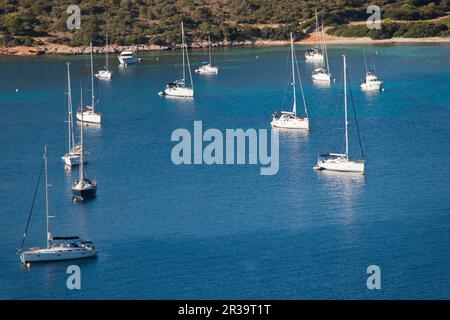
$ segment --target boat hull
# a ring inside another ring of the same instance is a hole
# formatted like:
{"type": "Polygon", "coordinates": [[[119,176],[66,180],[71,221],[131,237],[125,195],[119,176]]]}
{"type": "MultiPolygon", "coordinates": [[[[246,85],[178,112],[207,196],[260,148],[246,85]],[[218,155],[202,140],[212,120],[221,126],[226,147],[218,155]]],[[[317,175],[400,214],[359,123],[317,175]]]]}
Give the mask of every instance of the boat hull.
{"type": "Polygon", "coordinates": [[[322,68],[316,68],[312,74],[312,78],[314,81],[327,82],[331,82],[331,74],[326,70],[322,68]]]}
{"type": "Polygon", "coordinates": [[[170,96],[183,97],[190,98],[194,96],[194,90],[190,88],[176,87],[172,87],[170,88],[166,88],[164,92],[165,95],[170,96]]]}
{"type": "Polygon", "coordinates": [[[75,182],[72,187],[72,194],[75,199],[83,201],[95,198],[96,196],[96,183],[88,180],[85,180],[84,184],[82,185],[81,186],[79,182],[75,182]]]}
{"type": "Polygon", "coordinates": [[[383,83],[382,82],[378,82],[376,83],[362,83],[360,87],[361,87],[362,90],[367,91],[381,91],[383,83]]]}
{"type": "Polygon", "coordinates": [[[342,172],[348,172],[359,173],[364,174],[365,168],[365,163],[362,161],[345,161],[333,160],[321,161],[319,160],[315,169],[320,170],[324,170],[342,172]]]}
{"type": "Polygon", "coordinates": [[[272,128],[290,129],[294,129],[309,130],[309,119],[307,118],[298,118],[294,120],[292,120],[292,119],[288,121],[278,120],[272,120],[271,124],[272,128]]]}
{"type": "Polygon", "coordinates": [[[84,201],[95,198],[96,196],[96,189],[82,189],[80,190],[72,189],[72,195],[78,200],[84,201]]]}
{"type": "MultiPolygon", "coordinates": [[[[62,157],[62,159],[64,162],[66,166],[76,166],[80,164],[81,162],[81,155],[66,155],[62,157]]],[[[84,164],[88,163],[88,155],[85,155],[83,158],[83,162],[84,164]]]]}
{"type": "Polygon", "coordinates": [[[218,74],[219,72],[219,68],[214,66],[206,65],[207,66],[202,66],[194,71],[198,73],[201,74],[218,74]]]}
{"type": "Polygon", "coordinates": [[[136,64],[138,62],[138,58],[136,57],[129,57],[131,58],[125,57],[127,58],[119,56],[118,58],[121,65],[129,65],[136,64]]]}
{"type": "Polygon", "coordinates": [[[92,258],[97,256],[98,252],[94,249],[83,249],[63,250],[41,249],[43,250],[29,251],[25,251],[20,253],[20,259],[23,264],[34,262],[43,262],[60,261],[81,259],[92,258]]]}
{"type": "Polygon", "coordinates": [[[109,71],[102,70],[98,72],[95,76],[99,79],[106,80],[110,80],[112,77],[112,73],[109,71]]]}
{"type": "Polygon", "coordinates": [[[312,77],[313,80],[316,81],[327,82],[331,82],[331,75],[327,74],[313,74],[312,77]]]}
{"type": "Polygon", "coordinates": [[[323,62],[324,60],[324,58],[323,54],[315,54],[309,55],[311,54],[305,54],[305,57],[306,61],[317,62],[323,62]]]}
{"type": "Polygon", "coordinates": [[[76,113],[76,117],[78,121],[82,121],[86,123],[102,124],[101,123],[101,115],[90,110],[87,111],[79,112],[76,113]]]}

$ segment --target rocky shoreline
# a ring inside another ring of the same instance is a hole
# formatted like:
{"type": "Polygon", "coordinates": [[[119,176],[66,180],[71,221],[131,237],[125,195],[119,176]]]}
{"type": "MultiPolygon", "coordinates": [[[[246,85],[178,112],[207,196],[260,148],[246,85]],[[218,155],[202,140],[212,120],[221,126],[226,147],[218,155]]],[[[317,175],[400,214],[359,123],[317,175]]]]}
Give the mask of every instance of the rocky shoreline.
{"type": "MultiPolygon", "coordinates": [[[[27,56],[50,55],[85,55],[90,53],[90,46],[72,47],[66,45],[54,44],[47,44],[39,46],[31,47],[21,46],[8,48],[6,47],[0,47],[0,56],[27,56]]],[[[113,45],[108,47],[108,51],[105,47],[93,47],[93,52],[96,54],[105,54],[107,51],[111,54],[117,54],[125,50],[135,49],[139,52],[147,52],[158,51],[175,50],[180,48],[180,45],[170,46],[149,45],[121,46],[113,45]]],[[[256,42],[250,41],[242,41],[228,42],[218,42],[211,45],[214,47],[239,47],[252,45],[256,42]]],[[[208,48],[208,42],[202,42],[200,43],[192,43],[189,48],[196,49],[208,48]]]]}
{"type": "MultiPolygon", "coordinates": [[[[49,43],[44,45],[32,47],[21,46],[8,48],[6,47],[0,47],[0,56],[27,56],[50,55],[85,55],[90,53],[90,46],[72,47],[66,45],[54,44],[49,43]]],[[[379,40],[375,40],[368,38],[349,38],[326,35],[324,40],[329,44],[352,44],[356,45],[369,44],[394,44],[421,43],[425,44],[434,43],[450,43],[450,37],[442,38],[435,37],[425,38],[395,38],[379,40]]],[[[213,43],[212,46],[217,48],[224,47],[265,46],[287,45],[289,41],[281,40],[256,40],[252,41],[248,40],[246,41],[235,41],[231,42],[227,41],[213,43]]],[[[154,52],[180,49],[180,45],[170,46],[147,45],[123,46],[112,45],[108,47],[108,53],[113,54],[118,54],[123,51],[133,48],[140,52],[154,52]]],[[[190,49],[204,49],[208,47],[208,42],[199,42],[190,44],[190,49]]],[[[318,40],[313,36],[298,42],[298,44],[307,45],[315,44],[318,40]]],[[[94,54],[106,54],[106,48],[104,47],[93,47],[94,54]]]]}

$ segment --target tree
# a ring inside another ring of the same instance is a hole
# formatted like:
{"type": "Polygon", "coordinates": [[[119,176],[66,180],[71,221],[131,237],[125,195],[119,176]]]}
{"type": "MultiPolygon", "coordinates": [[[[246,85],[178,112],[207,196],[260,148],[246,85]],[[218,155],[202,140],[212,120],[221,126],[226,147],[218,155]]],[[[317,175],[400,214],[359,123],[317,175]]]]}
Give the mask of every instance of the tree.
{"type": "Polygon", "coordinates": [[[4,17],[3,24],[3,28],[9,33],[13,35],[23,36],[28,35],[35,35],[34,29],[39,23],[38,19],[30,12],[20,11],[22,12],[17,12],[9,14],[4,17]]]}

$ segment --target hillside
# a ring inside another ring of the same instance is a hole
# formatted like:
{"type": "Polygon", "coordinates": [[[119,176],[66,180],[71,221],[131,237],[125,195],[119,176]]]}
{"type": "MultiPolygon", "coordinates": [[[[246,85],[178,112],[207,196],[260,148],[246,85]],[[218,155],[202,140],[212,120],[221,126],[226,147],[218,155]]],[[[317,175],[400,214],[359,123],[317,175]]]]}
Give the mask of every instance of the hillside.
{"type": "MultiPolygon", "coordinates": [[[[370,33],[365,26],[346,26],[349,22],[364,21],[368,18],[366,11],[369,1],[353,0],[316,0],[310,1],[298,0],[114,0],[2,0],[0,4],[0,29],[3,46],[38,45],[45,43],[63,44],[73,46],[85,46],[92,40],[95,45],[103,45],[105,34],[110,34],[111,42],[117,45],[147,44],[154,45],[171,45],[180,42],[180,21],[184,21],[190,42],[202,41],[210,34],[213,41],[276,40],[286,39],[289,32],[294,31],[299,39],[308,37],[307,31],[314,21],[314,10],[317,9],[321,20],[325,25],[335,27],[330,29],[330,33],[340,36],[366,36],[383,39],[391,37],[396,33],[401,36],[405,34],[411,37],[433,37],[449,35],[448,21],[437,20],[425,23],[406,23],[396,27],[395,31],[386,28],[370,33]],[[82,11],[81,30],[69,31],[66,26],[67,15],[66,10],[69,4],[79,4],[82,11]]],[[[446,16],[450,9],[450,0],[382,0],[369,2],[378,5],[382,8],[382,17],[386,19],[408,21],[419,21],[446,16]]]]}

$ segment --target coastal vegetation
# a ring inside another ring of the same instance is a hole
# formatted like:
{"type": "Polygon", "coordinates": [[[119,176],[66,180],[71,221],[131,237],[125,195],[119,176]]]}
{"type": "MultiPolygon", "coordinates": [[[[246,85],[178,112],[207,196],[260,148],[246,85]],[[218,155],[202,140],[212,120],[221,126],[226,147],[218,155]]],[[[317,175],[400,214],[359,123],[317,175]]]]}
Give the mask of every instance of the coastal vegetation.
{"type": "Polygon", "coordinates": [[[437,21],[429,20],[446,16],[450,10],[450,0],[388,0],[372,1],[354,0],[280,0],[276,1],[266,0],[68,0],[1,0],[0,5],[0,46],[37,45],[44,43],[55,43],[77,46],[86,45],[92,40],[95,45],[104,45],[106,32],[112,43],[119,45],[143,44],[172,45],[180,42],[180,21],[184,21],[189,40],[195,42],[204,41],[210,34],[212,41],[238,41],[262,39],[279,40],[288,38],[289,32],[294,31],[298,39],[305,38],[314,24],[314,9],[318,11],[319,16],[325,25],[333,27],[327,32],[334,35],[349,37],[370,37],[374,39],[384,39],[392,37],[422,37],[449,36],[449,20],[437,21]],[[369,30],[363,25],[349,25],[350,22],[366,20],[368,16],[366,9],[369,4],[378,4],[382,10],[382,18],[386,19],[381,30],[369,30]],[[81,30],[68,30],[66,23],[68,18],[67,7],[73,4],[79,5],[81,9],[81,30]]]}
{"type": "Polygon", "coordinates": [[[342,25],[334,27],[328,30],[328,34],[345,37],[369,37],[376,40],[380,39],[401,38],[416,38],[439,37],[443,37],[450,36],[449,27],[444,23],[418,22],[397,23],[387,20],[384,21],[379,30],[375,29],[371,30],[366,27],[366,25],[342,25]]]}

